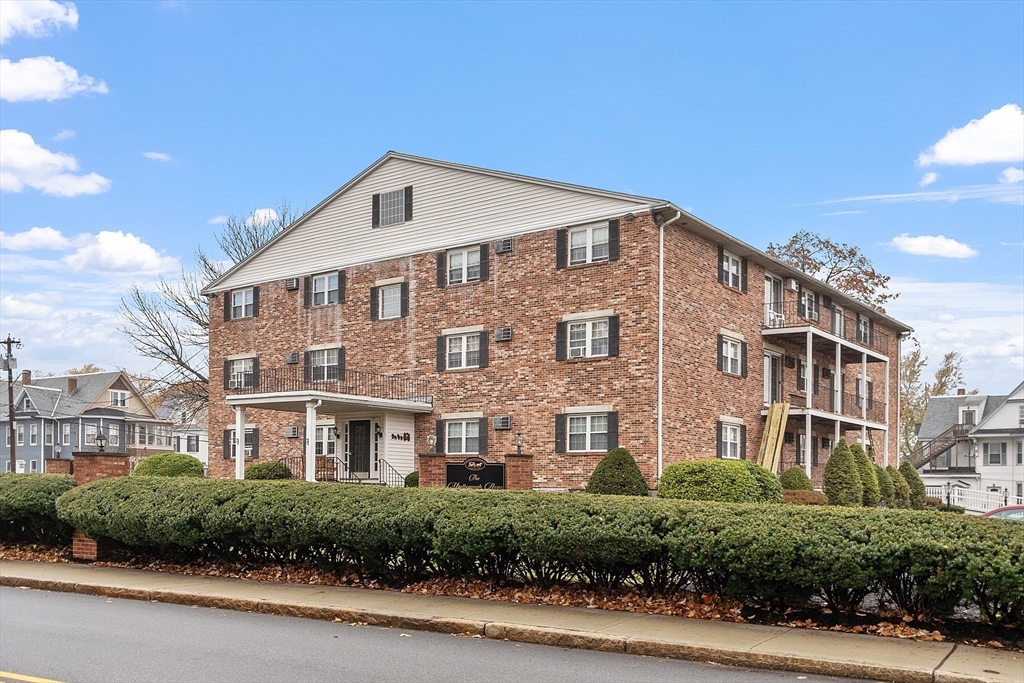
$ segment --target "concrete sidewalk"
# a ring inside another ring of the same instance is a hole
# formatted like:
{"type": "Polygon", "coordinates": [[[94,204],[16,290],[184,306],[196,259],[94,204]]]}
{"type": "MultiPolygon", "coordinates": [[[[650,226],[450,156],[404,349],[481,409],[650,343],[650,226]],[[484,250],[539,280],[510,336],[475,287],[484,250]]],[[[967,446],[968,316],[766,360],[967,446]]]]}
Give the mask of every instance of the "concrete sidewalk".
{"type": "Polygon", "coordinates": [[[524,642],[800,672],[913,683],[977,682],[982,683],[1024,683],[1024,654],[943,643],[920,642],[854,634],[711,621],[624,612],[500,602],[463,598],[413,595],[390,591],[280,583],[57,563],[0,561],[0,585],[23,587],[321,619],[450,633],[467,634],[524,642]]]}

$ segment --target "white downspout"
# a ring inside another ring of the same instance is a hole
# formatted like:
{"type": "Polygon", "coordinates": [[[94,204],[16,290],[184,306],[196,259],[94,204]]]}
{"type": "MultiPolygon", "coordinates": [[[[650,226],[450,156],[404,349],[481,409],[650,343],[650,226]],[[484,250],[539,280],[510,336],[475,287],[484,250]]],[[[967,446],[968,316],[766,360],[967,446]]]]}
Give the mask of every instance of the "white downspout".
{"type": "Polygon", "coordinates": [[[663,349],[664,337],[664,265],[665,259],[664,244],[665,228],[682,218],[682,212],[677,210],[676,215],[671,219],[661,224],[659,228],[659,287],[658,310],[658,380],[657,416],[657,475],[660,480],[663,470],[663,377],[664,355],[663,349]]]}

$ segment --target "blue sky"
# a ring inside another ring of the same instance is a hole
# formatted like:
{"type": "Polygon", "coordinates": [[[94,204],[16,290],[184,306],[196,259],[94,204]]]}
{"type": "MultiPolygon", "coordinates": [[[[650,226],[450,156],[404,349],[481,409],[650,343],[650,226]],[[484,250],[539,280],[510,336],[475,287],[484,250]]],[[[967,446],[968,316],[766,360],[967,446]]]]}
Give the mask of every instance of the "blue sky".
{"type": "Polygon", "coordinates": [[[138,2],[4,4],[0,14],[0,129],[0,230],[0,333],[22,337],[21,366],[49,372],[88,362],[147,370],[116,334],[116,300],[132,280],[145,286],[192,263],[195,247],[213,248],[216,216],[244,215],[283,200],[309,208],[389,150],[669,199],[761,249],[804,228],[860,246],[903,295],[888,310],[912,326],[933,361],[948,349],[963,352],[968,385],[992,393],[1005,393],[1024,376],[1024,93],[1024,3],[629,3],[429,4],[138,2]]]}

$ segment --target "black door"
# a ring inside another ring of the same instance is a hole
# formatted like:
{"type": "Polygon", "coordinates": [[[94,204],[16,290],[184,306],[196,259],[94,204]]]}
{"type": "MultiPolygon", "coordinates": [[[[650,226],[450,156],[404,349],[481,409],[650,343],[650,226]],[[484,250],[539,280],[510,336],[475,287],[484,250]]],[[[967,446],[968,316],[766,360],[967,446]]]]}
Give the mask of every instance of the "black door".
{"type": "Polygon", "coordinates": [[[350,448],[350,469],[353,475],[360,477],[368,477],[370,469],[370,420],[350,421],[349,426],[350,448]]]}

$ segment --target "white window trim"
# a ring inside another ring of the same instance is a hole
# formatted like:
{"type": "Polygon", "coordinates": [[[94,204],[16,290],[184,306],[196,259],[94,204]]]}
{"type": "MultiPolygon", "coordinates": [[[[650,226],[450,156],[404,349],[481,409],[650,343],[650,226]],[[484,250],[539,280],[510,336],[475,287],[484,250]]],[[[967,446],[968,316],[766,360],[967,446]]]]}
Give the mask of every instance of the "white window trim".
{"type": "Polygon", "coordinates": [[[743,341],[735,338],[730,335],[722,335],[722,347],[719,351],[720,355],[724,357],[725,362],[723,372],[731,375],[738,376],[742,376],[742,347],[743,341]],[[734,372],[729,366],[731,361],[735,361],[736,368],[734,372]],[[736,353],[734,358],[729,352],[733,350],[733,345],[736,353]]]}
{"type": "Polygon", "coordinates": [[[53,424],[44,424],[43,436],[44,440],[43,441],[44,445],[49,446],[54,445],[54,428],[53,424]]]}
{"type": "Polygon", "coordinates": [[[444,421],[452,420],[459,421],[457,420],[478,419],[483,418],[484,416],[483,412],[477,411],[473,412],[448,413],[440,415],[440,419],[444,421]]]}
{"type": "Polygon", "coordinates": [[[39,440],[38,425],[33,423],[29,425],[29,446],[36,446],[39,444],[39,440]]]}
{"type": "Polygon", "coordinates": [[[379,224],[381,228],[401,224],[405,222],[405,187],[380,193],[379,218],[379,224]],[[397,199],[395,206],[386,208],[385,204],[390,200],[392,201],[397,199]]]}
{"type": "Polygon", "coordinates": [[[333,436],[334,422],[328,424],[317,424],[314,431],[314,453],[318,456],[333,456],[337,455],[337,439],[333,436]]]}
{"type": "Polygon", "coordinates": [[[378,320],[388,320],[402,318],[401,301],[401,280],[397,283],[380,286],[378,290],[378,320]],[[385,315],[385,298],[384,294],[389,291],[398,291],[398,300],[397,313],[394,315],[385,315]]]}
{"type": "Polygon", "coordinates": [[[71,423],[64,423],[61,427],[61,445],[66,446],[71,446],[71,423]]]}
{"type": "Polygon", "coordinates": [[[608,432],[607,411],[598,413],[572,413],[566,419],[566,452],[571,453],[606,452],[608,443],[608,432]],[[572,437],[574,435],[585,434],[585,449],[573,448],[572,437]],[[573,421],[584,417],[586,428],[584,432],[572,432],[573,421]],[[603,418],[605,422],[605,431],[594,431],[594,418],[603,418]],[[595,446],[594,441],[594,436],[602,434],[605,438],[605,447],[595,446]]]}
{"type": "Polygon", "coordinates": [[[249,287],[230,291],[231,303],[231,319],[238,319],[254,317],[254,287],[249,287]],[[236,304],[236,295],[242,295],[241,305],[236,304]],[[241,308],[240,314],[236,316],[236,309],[241,308]],[[247,307],[250,309],[247,315],[246,311],[247,307]]]}
{"type": "Polygon", "coordinates": [[[110,400],[110,407],[128,407],[128,402],[130,399],[130,391],[118,390],[111,389],[109,390],[110,400]]]}
{"type": "Polygon", "coordinates": [[[610,258],[610,233],[609,224],[606,222],[601,224],[572,228],[569,229],[566,238],[567,242],[566,246],[567,250],[567,264],[571,266],[584,265],[592,263],[608,262],[610,258]],[[572,257],[573,246],[572,245],[572,238],[574,234],[585,233],[586,233],[585,258],[582,260],[574,261],[572,257]],[[595,231],[604,228],[606,231],[606,240],[603,244],[608,252],[604,256],[594,257],[593,253],[595,245],[593,235],[595,231]]]}
{"type": "Polygon", "coordinates": [[[445,336],[445,366],[446,370],[453,370],[476,369],[480,368],[480,337],[479,333],[470,333],[445,336]],[[470,351],[468,348],[470,338],[477,340],[477,359],[476,364],[472,365],[468,364],[468,358],[470,351]],[[455,352],[452,351],[452,341],[461,339],[460,350],[455,352]],[[459,354],[460,364],[453,366],[451,362],[453,352],[459,354]]]}
{"type": "Polygon", "coordinates": [[[236,388],[250,388],[255,386],[254,367],[255,369],[255,357],[249,356],[228,361],[231,363],[229,380],[236,382],[236,388]],[[236,364],[240,364],[242,369],[236,371],[236,364]],[[248,369],[246,369],[245,361],[249,361],[248,365],[248,369]]]}
{"type": "Polygon", "coordinates": [[[724,268],[727,275],[727,282],[723,283],[728,287],[740,291],[742,288],[742,259],[729,251],[723,249],[722,256],[723,262],[719,265],[724,268]],[[735,272],[732,270],[735,265],[735,272]]]}
{"type": "Polygon", "coordinates": [[[463,455],[479,455],[479,440],[480,436],[479,431],[480,423],[478,419],[466,419],[464,420],[448,420],[445,424],[445,440],[444,445],[446,454],[463,455]],[[477,429],[477,449],[471,451],[467,449],[467,439],[472,438],[467,435],[467,426],[474,425],[477,429]],[[453,438],[461,439],[461,450],[454,450],[450,447],[452,438],[451,429],[453,425],[462,425],[461,435],[453,438]]]}
{"type": "MultiPolygon", "coordinates": [[[[234,427],[229,429],[230,435],[231,454],[230,459],[235,461],[237,442],[236,431],[234,427]]],[[[244,435],[247,436],[254,433],[255,425],[244,425],[244,435]]],[[[245,449],[244,455],[247,460],[252,457],[252,448],[250,447],[245,449]]]]}
{"type": "Polygon", "coordinates": [[[317,275],[311,276],[310,297],[310,305],[316,307],[336,304],[340,302],[340,284],[337,271],[329,273],[324,273],[317,275]],[[323,295],[324,301],[317,303],[317,294],[323,295]],[[317,289],[318,282],[322,282],[323,289],[318,292],[317,289]],[[333,289],[329,287],[332,276],[335,280],[333,289]],[[330,295],[333,291],[335,301],[330,300],[330,295]]]}
{"type": "Polygon", "coordinates": [[[24,425],[20,424],[16,424],[16,446],[25,446],[25,434],[24,425]]]}
{"type": "Polygon", "coordinates": [[[722,459],[731,460],[740,460],[742,451],[741,435],[742,431],[741,429],[742,425],[722,422],[721,427],[721,439],[723,446],[723,452],[722,459]],[[732,450],[735,445],[735,457],[729,454],[732,450]],[[729,438],[735,434],[735,441],[729,438]]]}
{"type": "Polygon", "coordinates": [[[481,247],[477,245],[471,247],[449,250],[446,255],[446,281],[449,286],[480,282],[482,274],[481,269],[481,247]],[[452,255],[462,255],[462,265],[458,267],[460,274],[460,278],[457,282],[452,280],[452,255]],[[476,252],[477,258],[477,273],[475,278],[470,279],[469,274],[469,256],[472,252],[476,252]]]}
{"type": "Polygon", "coordinates": [[[484,325],[476,325],[457,328],[446,328],[441,331],[442,336],[456,335],[472,333],[479,333],[484,331],[484,325]]]}
{"type": "Polygon", "coordinates": [[[566,359],[578,358],[607,357],[609,353],[610,339],[610,321],[608,317],[598,318],[576,320],[567,322],[566,333],[566,359]],[[579,325],[585,325],[584,346],[573,347],[572,328],[579,325]],[[594,337],[595,324],[605,322],[605,337],[594,337]],[[600,339],[605,339],[605,351],[601,353],[594,353],[594,341],[600,339]],[[572,351],[575,347],[584,349],[583,354],[574,356],[572,351]]]}
{"type": "Polygon", "coordinates": [[[808,289],[802,289],[802,300],[804,311],[804,319],[820,322],[820,304],[816,305],[815,300],[816,292],[808,289]]]}

